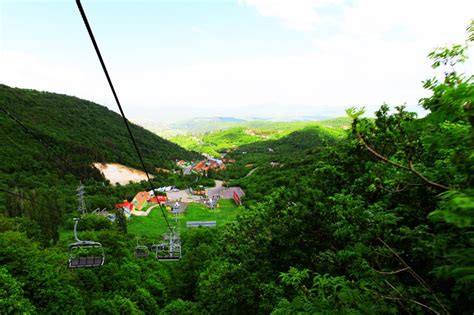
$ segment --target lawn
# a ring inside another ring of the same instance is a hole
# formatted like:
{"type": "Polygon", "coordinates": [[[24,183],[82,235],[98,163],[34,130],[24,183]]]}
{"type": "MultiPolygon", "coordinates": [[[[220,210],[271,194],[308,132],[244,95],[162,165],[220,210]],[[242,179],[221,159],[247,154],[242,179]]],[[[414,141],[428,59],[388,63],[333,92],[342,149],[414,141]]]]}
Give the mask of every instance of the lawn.
{"type": "MultiPolygon", "coordinates": [[[[200,204],[190,203],[185,213],[178,218],[178,230],[186,230],[186,221],[216,221],[218,226],[220,226],[228,222],[235,221],[241,209],[236,206],[232,200],[219,200],[219,208],[211,210],[200,204]]],[[[158,207],[151,210],[150,214],[146,217],[140,217],[132,216],[131,220],[128,223],[128,232],[148,239],[159,238],[167,231],[167,226],[165,221],[159,208],[158,207]]],[[[175,220],[170,213],[166,211],[170,224],[175,225],[175,220]]]]}

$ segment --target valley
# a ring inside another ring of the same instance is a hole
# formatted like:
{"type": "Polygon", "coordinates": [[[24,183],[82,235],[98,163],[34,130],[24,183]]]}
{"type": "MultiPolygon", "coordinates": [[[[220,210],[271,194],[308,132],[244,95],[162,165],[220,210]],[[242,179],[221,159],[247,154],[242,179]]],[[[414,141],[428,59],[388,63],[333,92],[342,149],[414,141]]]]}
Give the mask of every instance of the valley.
{"type": "MultiPolygon", "coordinates": [[[[473,314],[474,253],[473,243],[474,205],[474,111],[474,77],[458,66],[467,59],[462,45],[434,50],[429,56],[433,68],[443,70],[445,78],[425,80],[426,95],[418,104],[427,114],[422,117],[403,106],[380,105],[374,113],[358,107],[347,107],[346,117],[317,121],[276,122],[239,119],[230,116],[198,118],[174,127],[180,130],[167,139],[125,119],[102,105],[72,96],[0,85],[0,314],[424,314],[473,314]]],[[[474,21],[467,43],[474,41],[474,21]]]]}
{"type": "Polygon", "coordinates": [[[335,136],[343,136],[345,131],[349,128],[351,122],[349,118],[344,117],[320,121],[286,122],[250,121],[246,121],[225,123],[221,123],[213,127],[217,130],[205,130],[194,128],[188,129],[187,133],[169,137],[169,140],[189,150],[207,154],[218,157],[227,150],[231,150],[247,144],[280,139],[287,136],[293,132],[308,128],[319,127],[324,129],[335,136]]]}

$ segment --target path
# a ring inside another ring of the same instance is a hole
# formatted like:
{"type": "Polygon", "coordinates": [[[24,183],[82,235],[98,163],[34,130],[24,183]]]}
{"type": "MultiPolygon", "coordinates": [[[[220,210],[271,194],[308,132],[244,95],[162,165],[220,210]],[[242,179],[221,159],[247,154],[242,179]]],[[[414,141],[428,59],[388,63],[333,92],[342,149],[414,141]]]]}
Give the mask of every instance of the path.
{"type": "Polygon", "coordinates": [[[248,177],[252,175],[259,167],[260,166],[255,167],[254,169],[250,170],[250,172],[244,177],[248,177]]]}
{"type": "Polygon", "coordinates": [[[151,211],[153,209],[159,206],[159,204],[155,204],[157,205],[152,206],[145,211],[135,211],[137,210],[132,211],[132,215],[136,216],[145,217],[143,216],[148,216],[148,215],[151,211]]]}

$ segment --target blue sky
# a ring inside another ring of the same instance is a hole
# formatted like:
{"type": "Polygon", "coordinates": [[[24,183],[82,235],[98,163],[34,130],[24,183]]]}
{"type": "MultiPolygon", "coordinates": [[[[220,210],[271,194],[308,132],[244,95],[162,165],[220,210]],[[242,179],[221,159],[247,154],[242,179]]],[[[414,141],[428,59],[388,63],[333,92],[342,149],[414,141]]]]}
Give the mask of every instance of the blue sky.
{"type": "MultiPolygon", "coordinates": [[[[111,1],[90,1],[84,0],[83,4],[104,53],[109,52],[108,59],[127,60],[133,57],[158,65],[179,64],[232,57],[253,56],[272,54],[281,55],[295,53],[308,48],[311,34],[291,31],[271,20],[261,18],[256,11],[236,4],[230,1],[119,1],[115,3],[111,1]]],[[[18,1],[4,1],[2,13],[4,48],[19,49],[32,54],[57,58],[61,60],[72,57],[80,57],[91,52],[90,45],[77,9],[73,1],[38,1],[34,2],[18,1]],[[65,51],[73,54],[73,56],[64,56],[65,51]]]]}
{"type": "MultiPolygon", "coordinates": [[[[474,11],[474,1],[454,0],[448,8],[444,1],[306,0],[166,1],[114,1],[82,0],[83,4],[127,114],[132,119],[164,122],[199,116],[258,116],[284,118],[305,115],[341,116],[348,106],[366,106],[371,112],[384,102],[395,105],[403,103],[414,105],[423,94],[420,81],[432,75],[425,55],[435,46],[462,41],[465,36],[465,28],[474,11]]],[[[0,0],[0,82],[8,85],[63,93],[91,100],[115,109],[113,100],[74,1],[44,1],[0,0]]]]}

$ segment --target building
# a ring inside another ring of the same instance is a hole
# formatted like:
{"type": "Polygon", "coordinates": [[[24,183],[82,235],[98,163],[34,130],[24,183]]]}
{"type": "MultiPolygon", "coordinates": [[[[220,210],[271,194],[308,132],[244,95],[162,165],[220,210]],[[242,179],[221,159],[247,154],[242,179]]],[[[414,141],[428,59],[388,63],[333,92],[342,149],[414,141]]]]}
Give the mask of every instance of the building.
{"type": "Polygon", "coordinates": [[[167,197],[166,196],[158,195],[159,196],[152,197],[147,201],[151,203],[161,204],[165,203],[167,201],[167,197]]]}
{"type": "MultiPolygon", "coordinates": [[[[116,209],[122,209],[123,211],[124,216],[128,219],[130,218],[131,214],[135,209],[133,202],[130,202],[126,200],[124,200],[123,203],[117,204],[115,206],[116,209]]],[[[108,215],[107,217],[111,220],[111,219],[108,215]]],[[[115,221],[115,217],[114,215],[114,219],[115,221]]]]}
{"type": "Polygon", "coordinates": [[[150,200],[150,195],[148,192],[144,191],[140,192],[139,191],[133,199],[132,202],[134,204],[135,210],[141,210],[148,204],[148,200],[150,200]]]}
{"type": "Polygon", "coordinates": [[[245,196],[245,192],[239,187],[227,187],[220,193],[220,197],[223,199],[234,199],[235,195],[236,195],[240,198],[244,196],[245,196]]]}
{"type": "Polygon", "coordinates": [[[134,210],[134,206],[133,202],[130,202],[126,200],[122,201],[124,202],[115,205],[115,208],[118,209],[119,209],[123,208],[129,210],[127,211],[132,211],[134,210]]]}
{"type": "Polygon", "coordinates": [[[211,169],[214,170],[221,170],[225,169],[225,165],[223,161],[219,159],[213,158],[209,158],[206,160],[204,160],[197,163],[193,168],[194,171],[203,173],[207,173],[207,171],[211,169]]]}

